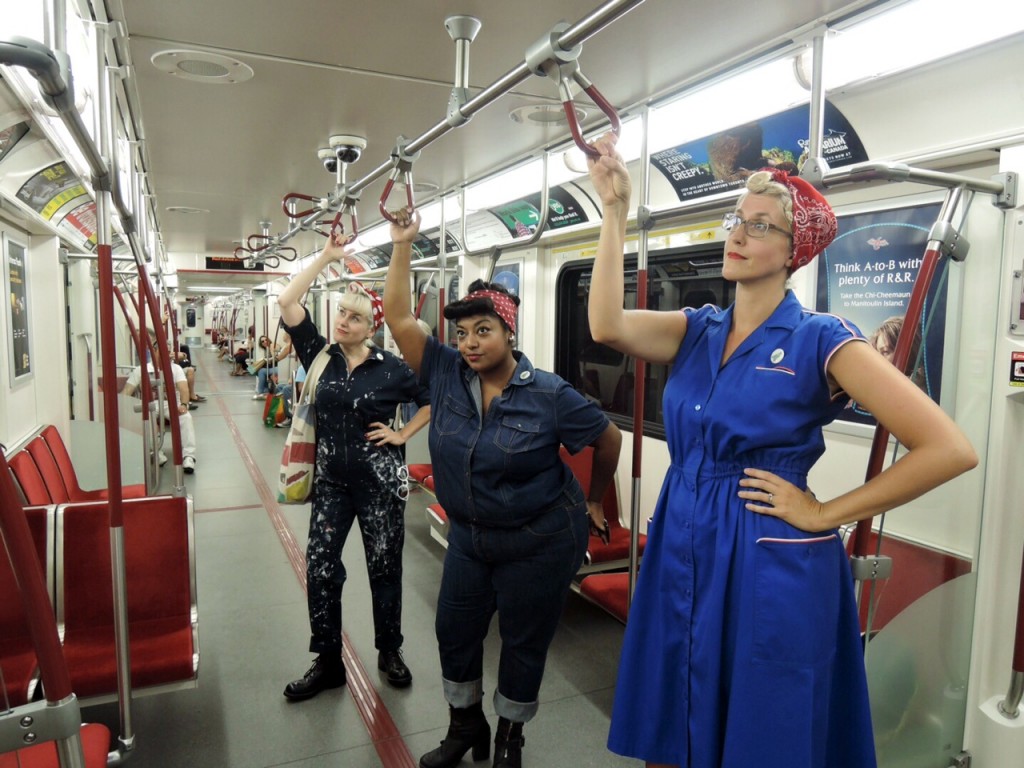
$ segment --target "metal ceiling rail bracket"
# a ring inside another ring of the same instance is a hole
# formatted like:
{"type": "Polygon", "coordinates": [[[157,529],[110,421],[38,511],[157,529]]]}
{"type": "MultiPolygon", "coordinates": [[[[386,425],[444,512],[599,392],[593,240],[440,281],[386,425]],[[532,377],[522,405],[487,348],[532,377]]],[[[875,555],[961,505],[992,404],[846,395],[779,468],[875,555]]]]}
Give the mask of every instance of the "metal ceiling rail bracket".
{"type": "Polygon", "coordinates": [[[562,47],[561,37],[571,26],[564,21],[554,26],[548,34],[534,43],[526,52],[526,63],[532,73],[539,76],[547,76],[556,81],[572,137],[579,148],[590,157],[596,157],[599,153],[583,139],[575,109],[570,81],[574,80],[591,98],[609,120],[613,133],[620,135],[621,125],[617,112],[579,68],[578,58],[583,46],[578,43],[570,49],[562,47]]]}
{"type": "Polygon", "coordinates": [[[455,15],[445,18],[445,27],[456,46],[455,73],[447,107],[446,123],[453,128],[461,126],[470,118],[462,113],[461,108],[469,99],[468,83],[469,75],[469,48],[481,28],[482,24],[479,19],[466,15],[455,15]]]}

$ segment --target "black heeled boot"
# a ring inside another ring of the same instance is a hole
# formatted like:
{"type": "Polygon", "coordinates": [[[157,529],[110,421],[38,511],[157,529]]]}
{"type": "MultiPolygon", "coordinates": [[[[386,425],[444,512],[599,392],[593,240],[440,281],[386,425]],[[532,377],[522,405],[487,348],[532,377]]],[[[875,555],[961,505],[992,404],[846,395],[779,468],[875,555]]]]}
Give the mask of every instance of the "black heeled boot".
{"type": "Polygon", "coordinates": [[[472,757],[474,761],[486,760],[490,754],[490,743],[491,731],[482,709],[482,703],[479,702],[466,708],[449,707],[450,715],[450,725],[445,738],[438,748],[423,755],[419,762],[420,768],[451,768],[459,763],[466,752],[472,749],[472,757]]]}
{"type": "Polygon", "coordinates": [[[495,752],[492,768],[521,768],[522,750],[525,740],[522,734],[523,723],[510,721],[501,717],[495,735],[495,752]]]}

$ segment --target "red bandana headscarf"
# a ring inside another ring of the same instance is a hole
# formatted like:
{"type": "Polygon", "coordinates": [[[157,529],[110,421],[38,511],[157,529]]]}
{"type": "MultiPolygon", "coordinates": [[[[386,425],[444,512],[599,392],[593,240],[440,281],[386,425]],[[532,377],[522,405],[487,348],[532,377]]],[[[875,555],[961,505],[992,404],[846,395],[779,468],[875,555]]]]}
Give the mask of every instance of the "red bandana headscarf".
{"type": "Polygon", "coordinates": [[[836,218],[829,203],[813,185],[798,176],[791,176],[784,171],[773,168],[761,168],[771,175],[773,181],[783,184],[790,192],[793,205],[793,246],[792,251],[793,257],[792,272],[807,264],[827,247],[836,236],[837,228],[836,218]]]}
{"type": "Polygon", "coordinates": [[[347,292],[366,295],[370,300],[372,317],[370,318],[374,333],[380,328],[384,321],[383,302],[379,295],[373,291],[366,288],[356,281],[349,283],[347,292]]]}
{"type": "Polygon", "coordinates": [[[464,297],[464,301],[479,299],[489,299],[495,311],[512,333],[516,333],[516,326],[517,308],[510,295],[499,291],[487,290],[477,290],[464,297]]]}

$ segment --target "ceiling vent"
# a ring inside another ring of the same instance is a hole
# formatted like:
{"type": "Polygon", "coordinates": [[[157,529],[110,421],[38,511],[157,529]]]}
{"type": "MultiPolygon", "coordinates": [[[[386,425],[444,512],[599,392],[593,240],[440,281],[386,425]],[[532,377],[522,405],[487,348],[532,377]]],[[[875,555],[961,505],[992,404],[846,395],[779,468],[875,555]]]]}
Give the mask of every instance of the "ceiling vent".
{"type": "Polygon", "coordinates": [[[243,62],[224,55],[194,50],[175,49],[158,52],[151,57],[152,64],[158,69],[168,74],[179,78],[196,82],[223,84],[235,84],[247,81],[255,75],[253,69],[243,62]]]}
{"type": "Polygon", "coordinates": [[[205,209],[187,206],[169,206],[165,209],[169,212],[181,214],[196,214],[209,213],[209,209],[205,209]]]}
{"type": "MultiPolygon", "coordinates": [[[[565,125],[567,124],[564,108],[561,104],[540,103],[526,105],[512,109],[509,113],[510,119],[518,123],[543,127],[565,125]]],[[[587,113],[578,106],[575,106],[577,120],[581,123],[586,117],[587,113]]]]}

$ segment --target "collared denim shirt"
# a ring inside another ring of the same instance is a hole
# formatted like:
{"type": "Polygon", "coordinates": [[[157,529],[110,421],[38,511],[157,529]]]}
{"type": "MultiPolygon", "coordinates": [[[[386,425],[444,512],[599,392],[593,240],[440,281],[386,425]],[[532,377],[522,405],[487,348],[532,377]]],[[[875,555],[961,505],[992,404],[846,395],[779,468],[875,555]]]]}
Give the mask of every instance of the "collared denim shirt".
{"type": "Polygon", "coordinates": [[[438,500],[452,520],[491,527],[519,528],[555,505],[583,498],[571,471],[557,455],[561,443],[573,454],[596,441],[610,422],[603,412],[555,374],[535,369],[523,353],[513,352],[518,365],[503,393],[492,400],[485,416],[481,417],[477,376],[463,360],[458,351],[430,338],[425,346],[419,381],[429,387],[432,406],[429,445],[438,500]]]}

